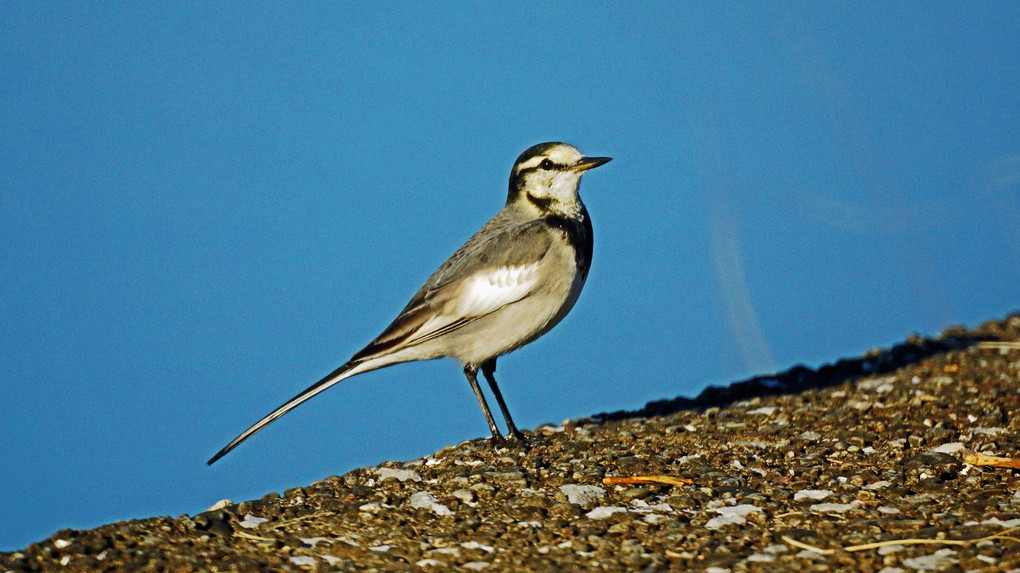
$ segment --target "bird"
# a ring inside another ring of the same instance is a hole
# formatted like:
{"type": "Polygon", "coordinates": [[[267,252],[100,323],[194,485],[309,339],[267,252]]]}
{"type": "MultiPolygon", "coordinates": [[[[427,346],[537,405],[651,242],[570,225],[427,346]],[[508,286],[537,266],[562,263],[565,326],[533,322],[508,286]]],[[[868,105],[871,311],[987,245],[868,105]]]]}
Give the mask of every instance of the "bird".
{"type": "Polygon", "coordinates": [[[484,414],[494,442],[516,441],[525,444],[524,436],[515,425],[495,379],[496,359],[537,339],[558,324],[573,307],[587,279],[593,252],[593,227],[578,191],[583,173],[611,161],[611,157],[586,157],[573,145],[551,141],[529,147],[516,160],[511,171],[506,205],[432,274],[388,327],[344,364],[277,408],[233,439],[207,462],[209,466],[258,432],[309,399],[347,378],[399,363],[448,357],[459,362],[484,414]],[[501,435],[477,380],[479,370],[486,379],[507,425],[507,436],[501,435]]]}

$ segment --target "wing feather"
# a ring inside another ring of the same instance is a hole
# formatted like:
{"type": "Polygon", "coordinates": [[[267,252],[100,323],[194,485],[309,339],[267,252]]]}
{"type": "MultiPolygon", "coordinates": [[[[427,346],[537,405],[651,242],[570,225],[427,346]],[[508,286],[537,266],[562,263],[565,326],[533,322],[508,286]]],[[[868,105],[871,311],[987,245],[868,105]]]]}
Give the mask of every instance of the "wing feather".
{"type": "Polygon", "coordinates": [[[358,360],[387,353],[400,348],[421,343],[449,333],[529,295],[538,283],[540,263],[553,241],[548,229],[539,221],[533,220],[511,225],[501,212],[480,230],[430,277],[391,325],[371,343],[352,358],[358,360]]]}

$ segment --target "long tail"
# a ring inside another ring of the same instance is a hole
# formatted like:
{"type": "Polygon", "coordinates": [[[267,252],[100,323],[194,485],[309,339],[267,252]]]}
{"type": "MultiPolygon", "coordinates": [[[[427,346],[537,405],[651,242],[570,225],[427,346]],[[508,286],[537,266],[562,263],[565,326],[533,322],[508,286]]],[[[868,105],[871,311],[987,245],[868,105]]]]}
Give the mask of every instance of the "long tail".
{"type": "Polygon", "coordinates": [[[358,361],[352,360],[306,389],[257,422],[235,438],[209,460],[206,465],[212,464],[271,423],[306,401],[346,378],[354,375],[381,367],[383,365],[370,366],[371,361],[358,361]]]}

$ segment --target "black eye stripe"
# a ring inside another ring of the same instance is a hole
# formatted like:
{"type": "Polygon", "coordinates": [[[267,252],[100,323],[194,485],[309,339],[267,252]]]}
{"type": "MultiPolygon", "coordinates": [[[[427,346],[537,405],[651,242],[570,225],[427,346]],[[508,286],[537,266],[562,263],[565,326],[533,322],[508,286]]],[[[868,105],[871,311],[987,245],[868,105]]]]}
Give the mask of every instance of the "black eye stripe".
{"type": "Polygon", "coordinates": [[[560,165],[547,158],[542,161],[539,165],[531,167],[523,168],[516,172],[516,176],[521,176],[527,173],[535,172],[540,170],[549,171],[558,171],[566,169],[566,165],[560,165]]]}
{"type": "Polygon", "coordinates": [[[541,171],[549,172],[554,171],[558,172],[567,170],[570,166],[557,163],[549,157],[544,157],[541,162],[536,165],[532,163],[533,157],[527,161],[518,161],[514,168],[512,179],[518,183],[514,183],[515,187],[523,184],[522,182],[527,175],[541,171]],[[530,164],[526,168],[522,164],[530,164]]]}

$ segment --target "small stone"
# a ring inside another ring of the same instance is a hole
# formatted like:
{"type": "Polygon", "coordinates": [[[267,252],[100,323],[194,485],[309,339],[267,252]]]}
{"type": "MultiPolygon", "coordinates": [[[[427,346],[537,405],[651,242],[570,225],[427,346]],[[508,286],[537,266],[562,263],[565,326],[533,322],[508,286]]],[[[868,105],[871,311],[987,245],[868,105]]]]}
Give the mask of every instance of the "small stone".
{"type": "Polygon", "coordinates": [[[711,519],[705,524],[706,528],[715,530],[731,524],[741,525],[747,522],[747,516],[752,513],[763,511],[759,507],[747,504],[724,507],[709,510],[719,514],[719,516],[711,519]]]}
{"type": "Polygon", "coordinates": [[[472,491],[465,489],[457,489],[450,494],[457,499],[466,504],[473,504],[477,499],[476,494],[472,491]]]}
{"type": "Polygon", "coordinates": [[[949,549],[940,549],[934,553],[926,556],[913,558],[907,558],[903,560],[902,564],[907,567],[917,570],[924,571],[934,571],[944,564],[949,563],[954,563],[959,560],[954,558],[956,551],[949,549]]]}
{"type": "Polygon", "coordinates": [[[401,482],[408,481],[408,480],[416,482],[422,481],[421,475],[417,472],[413,470],[403,469],[395,469],[383,467],[374,468],[376,474],[381,481],[388,479],[395,479],[401,482]]]}
{"type": "Polygon", "coordinates": [[[615,496],[625,501],[640,500],[650,497],[652,493],[647,487],[629,487],[615,496]]]}
{"type": "Polygon", "coordinates": [[[228,499],[222,499],[215,503],[209,508],[205,511],[214,511],[218,510],[223,509],[234,504],[228,499]]]}
{"type": "Polygon", "coordinates": [[[304,544],[310,548],[314,548],[320,543],[331,543],[334,541],[328,538],[322,537],[313,537],[311,538],[301,538],[301,540],[304,544]]]}
{"type": "Polygon", "coordinates": [[[477,550],[481,550],[490,553],[495,552],[494,546],[482,544],[476,541],[466,541],[468,542],[463,542],[459,545],[466,549],[477,550]]]}
{"type": "Polygon", "coordinates": [[[935,453],[948,454],[956,453],[962,451],[964,448],[964,444],[960,442],[949,442],[941,445],[935,448],[931,451],[935,453]]]}
{"type": "Polygon", "coordinates": [[[822,503],[809,506],[809,510],[818,513],[843,513],[852,509],[857,506],[851,503],[847,504],[835,503],[822,503]]]}
{"type": "Polygon", "coordinates": [[[604,488],[598,486],[582,484],[567,484],[559,487],[559,491],[563,494],[569,503],[579,505],[583,508],[587,508],[596,504],[606,496],[606,492],[604,488]]]}
{"type": "Polygon", "coordinates": [[[408,500],[410,507],[418,509],[423,508],[428,509],[438,516],[451,515],[455,513],[447,506],[439,503],[436,497],[432,494],[426,491],[422,491],[412,494],[408,500]]]}
{"type": "Polygon", "coordinates": [[[827,490],[817,490],[808,489],[797,491],[794,495],[794,501],[797,501],[805,499],[812,500],[819,500],[824,499],[834,494],[834,492],[827,490]]]}
{"type": "Polygon", "coordinates": [[[604,519],[616,513],[625,513],[629,510],[625,508],[617,506],[601,506],[593,509],[585,514],[589,519],[604,519]]]}
{"type": "Polygon", "coordinates": [[[484,478],[489,482],[504,488],[509,488],[522,489],[528,487],[528,482],[523,473],[519,471],[493,471],[484,473],[484,478]]]}
{"type": "Polygon", "coordinates": [[[255,516],[250,514],[246,514],[243,520],[239,522],[239,526],[246,528],[253,528],[257,527],[263,523],[269,521],[268,519],[255,516]]]}
{"type": "Polygon", "coordinates": [[[880,547],[878,550],[878,554],[883,556],[901,551],[905,549],[905,546],[897,544],[880,547]]]}

